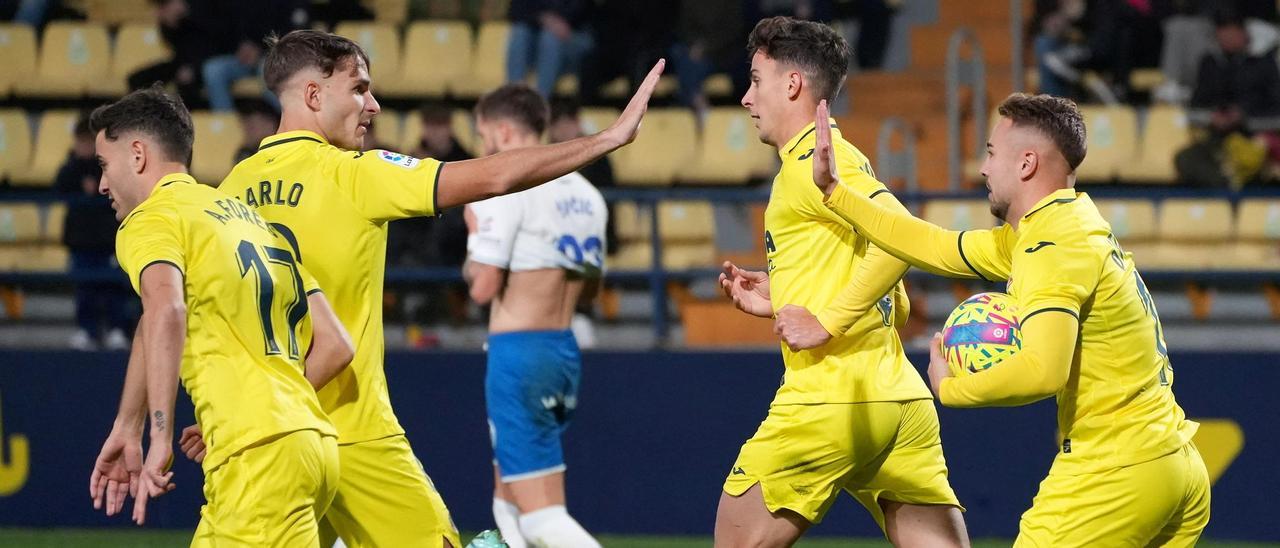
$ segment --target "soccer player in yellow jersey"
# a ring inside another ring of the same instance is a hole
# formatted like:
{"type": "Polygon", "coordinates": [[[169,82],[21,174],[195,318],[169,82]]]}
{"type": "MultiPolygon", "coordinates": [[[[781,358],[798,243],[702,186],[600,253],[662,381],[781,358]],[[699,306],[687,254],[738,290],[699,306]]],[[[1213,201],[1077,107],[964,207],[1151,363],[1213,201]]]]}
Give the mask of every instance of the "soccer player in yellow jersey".
{"type": "Polygon", "coordinates": [[[100,509],[109,489],[108,514],[119,512],[127,491],[135,491],[134,521],[144,523],[147,501],[172,489],[173,410],[179,378],[190,394],[209,449],[203,461],[206,500],[192,546],[240,545],[315,546],[319,541],[318,521],[336,493],[338,468],[337,432],[321,408],[314,389],[338,373],[355,351],[321,293],[290,247],[259,215],[209,186],[199,184],[186,172],[194,137],[190,117],[181,101],[155,88],[133,92],[116,103],[95,110],[90,119],[103,172],[99,189],[110,196],[120,224],[116,255],[142,299],[143,312],[130,361],[119,416],[91,477],[91,494],[100,509]],[[150,419],[150,445],[140,466],[142,427],[150,419]]]}
{"type": "MultiPolygon", "coordinates": [[[[761,21],[751,33],[747,49],[752,52],[751,85],[742,102],[756,122],[762,141],[775,146],[782,161],[765,215],[768,273],[744,271],[728,263],[720,284],[742,310],[769,318],[786,302],[793,325],[804,324],[806,315],[822,334],[815,340],[790,340],[783,347],[784,381],[758,431],[743,445],[723,487],[715,529],[715,546],[789,546],[823,517],[843,489],[866,507],[894,544],[909,546],[967,546],[968,541],[958,501],[948,482],[936,411],[927,386],[907,360],[894,326],[895,300],[906,265],[869,244],[848,223],[822,205],[822,194],[813,186],[811,166],[815,135],[812,113],[818,102],[835,96],[843,82],[850,54],[847,44],[833,29],[817,23],[777,17],[761,21]],[[816,317],[800,307],[818,310],[816,317]]],[[[860,195],[889,203],[893,196],[875,178],[865,157],[846,141],[838,139],[840,173],[860,195]]],[[[825,118],[818,122],[825,130],[834,125],[825,118]]]]}
{"type": "MultiPolygon", "coordinates": [[[[1085,127],[1080,113],[1069,99],[1013,94],[1000,105],[983,167],[993,214],[1006,222],[997,229],[959,232],[945,230],[868,199],[844,175],[829,168],[843,164],[841,147],[827,131],[819,131],[813,179],[824,193],[826,206],[884,250],[918,267],[944,276],[1006,281],[1021,314],[1022,349],[987,372],[951,378],[936,335],[931,347],[930,380],[940,402],[951,407],[1017,406],[1056,396],[1061,443],[1057,456],[1030,509],[1022,517],[1016,546],[1194,546],[1209,518],[1210,487],[1205,465],[1191,440],[1198,425],[1186,419],[1172,392],[1173,375],[1154,303],[1129,254],[1125,253],[1087,194],[1073,191],[1075,169],[1085,157],[1085,127]]],[[[826,120],[825,103],[816,110],[819,120],[826,120]]]]}
{"type": "Polygon", "coordinates": [[[279,98],[283,109],[279,133],[262,141],[258,153],[236,165],[219,189],[255,210],[297,242],[304,261],[333,301],[335,312],[354,337],[356,354],[349,368],[319,392],[321,404],[338,429],[341,472],[338,494],[325,520],[348,546],[399,547],[461,545],[441,498],[416,459],[391,406],[383,366],[382,301],[388,221],[401,218],[436,215],[447,208],[532,187],[560,177],[633,140],[662,66],[656,65],[615,124],[600,134],[553,145],[522,148],[479,159],[445,164],[382,150],[362,151],[368,124],[381,109],[372,92],[367,54],[351,40],[332,34],[307,30],[291,32],[274,43],[266,57],[264,75],[267,85],[279,98]]]}

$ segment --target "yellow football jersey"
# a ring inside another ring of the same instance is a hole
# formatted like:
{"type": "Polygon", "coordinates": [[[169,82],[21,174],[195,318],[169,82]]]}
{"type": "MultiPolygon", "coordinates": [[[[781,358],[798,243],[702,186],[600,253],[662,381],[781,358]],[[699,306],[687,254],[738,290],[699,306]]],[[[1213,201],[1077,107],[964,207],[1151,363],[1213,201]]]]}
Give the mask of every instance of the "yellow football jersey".
{"type": "Polygon", "coordinates": [[[1077,363],[1064,389],[1057,395],[1059,428],[1063,438],[1053,473],[1066,474],[1086,473],[1143,462],[1174,452],[1191,439],[1198,425],[1186,419],[1172,392],[1173,374],[1155,304],[1128,252],[1124,252],[1089,196],[1064,188],[1045,197],[1020,220],[1016,231],[1007,225],[993,230],[963,232],[958,247],[974,274],[989,280],[1008,280],[1008,291],[1017,301],[1022,321],[1047,310],[1060,310],[1081,319],[1077,363]]]}
{"type": "MultiPolygon", "coordinates": [[[[859,263],[868,255],[868,241],[855,232],[849,223],[823,205],[823,194],[814,186],[811,159],[816,138],[813,123],[778,150],[783,164],[774,182],[765,214],[765,234],[771,297],[775,312],[787,303],[802,306],[817,314],[835,300],[854,277],[859,263]]],[[[775,397],[774,404],[851,403],[881,401],[903,401],[933,397],[906,357],[894,326],[892,288],[842,334],[836,334],[827,344],[814,349],[796,352],[781,344],[785,369],[783,384],[775,397]]],[[[876,180],[867,159],[851,144],[841,138],[833,122],[833,138],[840,177],[854,191],[869,197],[889,193],[883,184],[876,180]]]]}
{"type": "Polygon", "coordinates": [[[187,319],[187,332],[180,377],[195,406],[195,413],[208,449],[203,465],[206,471],[215,469],[231,455],[259,441],[285,433],[310,429],[335,437],[337,432],[322,410],[315,392],[304,376],[304,357],[312,336],[306,295],[318,289],[315,281],[296,260],[290,246],[254,211],[184,174],[172,174],[161,179],[150,196],[121,223],[117,239],[117,255],[135,290],[140,291],[141,272],[154,263],[169,263],[183,272],[187,319]]]}
{"type": "Polygon", "coordinates": [[[404,433],[390,405],[383,366],[384,348],[382,309],[388,220],[435,214],[435,187],[443,163],[380,150],[360,152],[342,150],[327,143],[320,135],[306,131],[280,133],[263,140],[257,153],[236,165],[218,189],[257,210],[285,236],[296,242],[300,257],[322,286],[337,315],[352,337],[356,351],[350,366],[319,391],[321,405],[338,428],[340,444],[354,443],[404,433]]]}

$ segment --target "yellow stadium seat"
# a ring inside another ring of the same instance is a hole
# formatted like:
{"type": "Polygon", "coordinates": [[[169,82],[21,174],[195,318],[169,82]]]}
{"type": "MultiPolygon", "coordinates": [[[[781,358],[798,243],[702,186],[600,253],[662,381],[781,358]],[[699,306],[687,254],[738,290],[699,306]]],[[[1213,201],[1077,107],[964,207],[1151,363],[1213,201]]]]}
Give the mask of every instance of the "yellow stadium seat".
{"type": "Polygon", "coordinates": [[[9,272],[16,271],[20,262],[26,254],[26,246],[0,245],[0,272],[9,272]]]}
{"type": "Polygon", "coordinates": [[[372,121],[375,139],[371,141],[367,134],[365,138],[365,148],[380,147],[407,154],[411,153],[411,150],[404,149],[400,146],[402,141],[405,117],[401,112],[383,107],[380,112],[372,121]]]}
{"type": "Polygon", "coordinates": [[[44,217],[43,241],[47,243],[61,243],[64,230],[67,212],[67,207],[65,203],[58,202],[50,204],[45,208],[44,217]]]}
{"type": "Polygon", "coordinates": [[[374,13],[375,20],[381,23],[400,25],[404,23],[408,17],[410,0],[364,0],[364,5],[374,13]]]}
{"type": "Polygon", "coordinates": [[[397,29],[393,25],[373,22],[348,22],[340,22],[335,28],[335,33],[358,43],[368,55],[373,89],[376,97],[379,88],[395,89],[399,84],[401,68],[401,44],[397,29]]]}
{"type": "Polygon", "coordinates": [[[1080,107],[1086,125],[1087,151],[1085,159],[1077,169],[1077,180],[1084,182],[1107,182],[1114,179],[1121,164],[1132,161],[1135,156],[1137,135],[1135,111],[1130,107],[1123,106],[1099,107],[1095,106],[1080,107]]]}
{"type": "Polygon", "coordinates": [[[652,268],[651,226],[652,228],[652,209],[627,201],[615,202],[612,213],[618,238],[618,249],[610,250],[606,268],[620,270],[636,270],[652,268]]]}
{"type": "Polygon", "coordinates": [[[469,25],[461,21],[418,21],[411,24],[406,31],[403,61],[402,79],[389,92],[394,95],[427,96],[441,96],[470,77],[472,68],[472,33],[469,25]]]}
{"type": "Polygon", "coordinates": [[[589,135],[597,133],[606,129],[615,122],[621,112],[620,110],[606,107],[585,107],[579,110],[579,119],[581,128],[584,134],[589,135]]]}
{"type": "Polygon", "coordinates": [[[452,112],[451,119],[451,126],[454,136],[466,151],[473,156],[479,156],[483,154],[483,147],[475,128],[474,122],[470,111],[460,109],[456,109],[452,112]]]}
{"type": "Polygon", "coordinates": [[[1125,251],[1132,253],[1136,264],[1141,268],[1149,263],[1152,256],[1159,253],[1156,207],[1152,201],[1143,199],[1115,199],[1113,200],[1099,200],[1095,202],[1103,217],[1111,225],[1112,233],[1117,239],[1125,251]]]}
{"type": "Polygon", "coordinates": [[[1232,207],[1226,200],[1210,199],[1168,199],[1161,204],[1158,220],[1159,243],[1149,256],[1135,256],[1139,268],[1150,267],[1157,269],[1209,269],[1223,262],[1223,252],[1232,235],[1232,207]]]}
{"type": "Polygon", "coordinates": [[[0,244],[19,244],[38,243],[41,238],[41,228],[39,208],[35,203],[15,202],[11,203],[0,204],[0,244]]]}
{"type": "Polygon", "coordinates": [[[703,87],[703,91],[707,96],[719,98],[728,97],[734,94],[733,82],[729,75],[725,74],[712,74],[704,82],[703,87]]]}
{"type": "Polygon", "coordinates": [[[108,35],[105,27],[97,23],[57,21],[48,24],[44,31],[35,76],[27,81],[15,82],[14,93],[24,97],[78,97],[84,94],[89,83],[103,79],[108,76],[110,48],[108,35]]]}
{"type": "Polygon", "coordinates": [[[744,109],[736,107],[713,108],[707,115],[698,147],[696,158],[688,169],[682,169],[678,175],[680,180],[695,183],[744,184],[753,173],[753,168],[762,164],[760,157],[770,160],[777,157],[776,149],[760,142],[750,116],[744,109]]]}
{"type": "Polygon", "coordinates": [[[1232,248],[1224,268],[1259,270],[1280,270],[1280,199],[1245,199],[1238,204],[1235,228],[1237,239],[1232,248]]]}
{"type": "Polygon", "coordinates": [[[235,81],[232,85],[232,93],[233,97],[241,99],[258,99],[264,96],[265,86],[263,79],[256,77],[244,78],[235,81]]]}
{"type": "Polygon", "coordinates": [[[659,231],[663,245],[662,256],[664,268],[688,268],[712,266],[716,263],[715,248],[715,227],[714,210],[711,202],[699,201],[667,201],[659,204],[659,231]]]}
{"type": "Polygon", "coordinates": [[[422,117],[419,110],[415,109],[404,115],[400,136],[400,140],[396,144],[407,154],[411,154],[419,148],[419,144],[422,132],[422,117]]]}
{"type": "Polygon", "coordinates": [[[22,186],[45,187],[51,186],[58,171],[65,161],[74,139],[74,126],[81,114],[76,110],[47,110],[40,117],[30,166],[25,171],[10,173],[10,180],[15,185],[22,186]]]}
{"type": "Polygon", "coordinates": [[[112,26],[128,23],[145,23],[154,21],[155,16],[154,8],[150,0],[83,0],[85,11],[88,20],[112,26]]]}
{"type": "Polygon", "coordinates": [[[1132,182],[1173,183],[1176,178],[1174,156],[1191,142],[1191,133],[1185,112],[1181,108],[1165,105],[1151,107],[1148,113],[1141,139],[1137,148],[1135,159],[1120,161],[1118,175],[1122,180],[1132,182]]]}
{"type": "Polygon", "coordinates": [[[43,245],[31,245],[18,247],[22,250],[22,256],[13,269],[22,272],[64,272],[68,269],[69,261],[69,254],[67,249],[60,244],[45,244],[43,245]]]}
{"type": "Polygon", "coordinates": [[[455,86],[450,87],[453,94],[462,97],[477,97],[503,84],[505,80],[506,58],[511,24],[503,21],[490,21],[482,23],[479,29],[471,58],[470,76],[457,81],[455,86]]]}
{"type": "Polygon", "coordinates": [[[989,201],[980,199],[965,199],[963,200],[932,200],[925,205],[924,210],[923,220],[950,230],[964,230],[987,229],[996,226],[997,219],[991,214],[989,201]]]}
{"type": "Polygon", "coordinates": [[[130,74],[138,69],[164,61],[171,57],[171,52],[154,24],[142,24],[134,23],[123,25],[117,33],[115,39],[110,71],[107,77],[89,83],[88,90],[91,95],[111,97],[122,95],[127,92],[127,79],[130,74]]]}
{"type": "Polygon", "coordinates": [[[243,131],[237,114],[233,112],[219,113],[203,111],[192,113],[192,118],[195,136],[191,169],[193,175],[197,181],[210,185],[217,186],[233,166],[235,155],[244,140],[243,131]]]}
{"type": "Polygon", "coordinates": [[[634,142],[610,155],[618,182],[623,185],[666,186],[672,183],[678,171],[686,169],[693,160],[696,147],[696,123],[691,110],[680,108],[650,109],[634,142]]]}
{"type": "Polygon", "coordinates": [[[35,34],[31,27],[22,24],[0,23],[0,58],[5,59],[5,69],[0,72],[0,96],[7,96],[16,82],[26,81],[35,76],[37,52],[35,34]]]}
{"type": "Polygon", "coordinates": [[[25,172],[30,163],[31,149],[31,141],[30,128],[25,112],[17,109],[0,109],[0,179],[8,178],[11,174],[25,172]]]}

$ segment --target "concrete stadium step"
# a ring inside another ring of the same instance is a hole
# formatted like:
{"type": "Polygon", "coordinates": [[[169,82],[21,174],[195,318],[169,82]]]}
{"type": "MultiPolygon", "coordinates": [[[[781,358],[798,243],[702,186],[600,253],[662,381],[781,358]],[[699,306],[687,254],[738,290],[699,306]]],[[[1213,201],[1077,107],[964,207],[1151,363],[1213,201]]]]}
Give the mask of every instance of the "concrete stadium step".
{"type": "MultiPolygon", "coordinates": [[[[916,69],[928,69],[943,70],[946,65],[946,54],[951,37],[961,25],[953,24],[939,24],[912,28],[910,40],[911,56],[911,68],[916,69]]],[[[982,48],[985,63],[988,69],[1010,67],[1012,58],[1012,46],[1008,24],[987,24],[982,25],[964,24],[973,30],[982,48]]]]}

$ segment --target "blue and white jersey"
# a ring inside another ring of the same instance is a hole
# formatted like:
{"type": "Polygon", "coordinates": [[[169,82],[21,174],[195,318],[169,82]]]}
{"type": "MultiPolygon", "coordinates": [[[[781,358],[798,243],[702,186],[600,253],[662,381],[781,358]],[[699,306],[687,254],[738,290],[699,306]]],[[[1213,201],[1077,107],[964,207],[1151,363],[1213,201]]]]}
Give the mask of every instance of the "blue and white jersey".
{"type": "Polygon", "coordinates": [[[607,209],[602,195],[587,179],[575,172],[545,184],[518,193],[496,197],[469,205],[476,218],[476,230],[468,238],[467,247],[469,260],[502,268],[514,272],[553,268],[560,268],[590,277],[601,277],[604,267],[607,209]]]}

